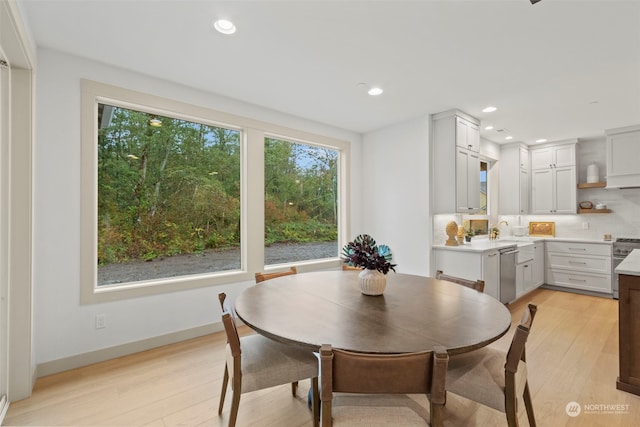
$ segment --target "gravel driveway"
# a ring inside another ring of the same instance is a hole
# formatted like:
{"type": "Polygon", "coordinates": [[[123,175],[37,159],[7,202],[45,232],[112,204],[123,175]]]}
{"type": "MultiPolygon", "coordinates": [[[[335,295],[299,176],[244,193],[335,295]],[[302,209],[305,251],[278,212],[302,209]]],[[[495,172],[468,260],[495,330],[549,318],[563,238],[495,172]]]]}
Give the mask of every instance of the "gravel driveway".
{"type": "MultiPolygon", "coordinates": [[[[102,266],[98,270],[98,285],[104,285],[186,275],[191,274],[207,273],[213,271],[235,270],[240,268],[240,248],[221,250],[209,250],[199,254],[187,254],[158,258],[151,261],[140,261],[102,266]]],[[[337,242],[306,243],[282,243],[274,244],[265,248],[265,264],[269,265],[295,261],[301,261],[338,256],[337,242]]]]}

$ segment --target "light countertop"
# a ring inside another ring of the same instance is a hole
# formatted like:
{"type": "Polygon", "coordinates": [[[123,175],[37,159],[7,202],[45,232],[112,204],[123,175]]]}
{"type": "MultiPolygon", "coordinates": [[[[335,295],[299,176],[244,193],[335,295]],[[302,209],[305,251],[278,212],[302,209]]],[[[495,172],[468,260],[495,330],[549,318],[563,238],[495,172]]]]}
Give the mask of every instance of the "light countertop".
{"type": "Polygon", "coordinates": [[[513,246],[521,245],[526,242],[552,241],[565,242],[588,243],[605,244],[610,245],[614,242],[601,240],[569,237],[556,237],[518,236],[507,236],[494,240],[490,240],[487,238],[474,238],[469,242],[465,242],[465,244],[456,246],[446,246],[444,243],[431,245],[433,249],[438,249],[471,252],[482,252],[499,249],[507,248],[513,246]]]}
{"type": "Polygon", "coordinates": [[[640,249],[635,249],[615,268],[615,273],[622,274],[632,275],[636,276],[640,276],[640,249]]]}
{"type": "Polygon", "coordinates": [[[516,241],[499,240],[479,239],[474,241],[473,238],[471,242],[467,242],[463,245],[453,246],[447,246],[443,244],[431,246],[433,249],[437,249],[472,252],[482,252],[499,249],[502,249],[510,247],[516,247],[517,243],[516,241]]]}

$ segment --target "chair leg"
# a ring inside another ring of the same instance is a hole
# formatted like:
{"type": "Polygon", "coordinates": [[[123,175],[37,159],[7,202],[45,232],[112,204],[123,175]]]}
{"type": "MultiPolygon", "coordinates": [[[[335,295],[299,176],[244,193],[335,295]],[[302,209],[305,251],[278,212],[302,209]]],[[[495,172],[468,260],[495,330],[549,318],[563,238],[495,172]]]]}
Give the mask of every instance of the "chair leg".
{"type": "Polygon", "coordinates": [[[322,402],[320,410],[321,414],[321,427],[332,427],[332,400],[326,400],[322,402]]]}
{"type": "Polygon", "coordinates": [[[297,392],[298,382],[296,381],[297,382],[292,382],[291,385],[292,394],[295,398],[297,392]]]}
{"type": "Polygon", "coordinates": [[[536,427],[536,425],[531,397],[528,382],[525,385],[523,397],[524,402],[530,427],[536,427]]]}
{"type": "Polygon", "coordinates": [[[232,406],[229,418],[229,422],[228,427],[235,427],[238,412],[239,406],[240,397],[241,393],[239,387],[233,390],[232,406]]]}
{"type": "Polygon", "coordinates": [[[430,425],[433,427],[439,427],[443,426],[443,411],[444,405],[440,404],[435,404],[432,402],[430,402],[430,425]]]}
{"type": "Polygon", "coordinates": [[[505,404],[505,409],[508,427],[519,427],[518,421],[517,414],[517,402],[515,398],[511,399],[507,398],[505,404]]]}
{"type": "Polygon", "coordinates": [[[221,392],[219,406],[218,414],[220,415],[222,414],[224,402],[226,394],[226,391],[228,384],[229,377],[228,370],[226,363],[225,362],[225,367],[223,379],[221,392]]]}
{"type": "Polygon", "coordinates": [[[315,377],[311,379],[312,389],[312,405],[313,427],[319,427],[320,415],[320,400],[318,388],[318,379],[319,378],[315,377]]]}

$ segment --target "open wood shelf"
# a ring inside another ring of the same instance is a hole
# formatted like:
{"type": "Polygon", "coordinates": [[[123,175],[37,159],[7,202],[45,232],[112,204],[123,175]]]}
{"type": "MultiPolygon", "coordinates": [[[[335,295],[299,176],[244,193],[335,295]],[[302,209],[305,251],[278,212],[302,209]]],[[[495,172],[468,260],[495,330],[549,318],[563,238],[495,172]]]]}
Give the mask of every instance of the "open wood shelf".
{"type": "Polygon", "coordinates": [[[589,209],[585,209],[579,208],[578,210],[578,214],[588,214],[592,213],[597,214],[610,213],[612,212],[611,209],[594,209],[596,208],[589,209]]]}
{"type": "Polygon", "coordinates": [[[606,186],[606,182],[598,182],[594,183],[580,183],[577,185],[578,189],[597,188],[605,188],[606,186]]]}

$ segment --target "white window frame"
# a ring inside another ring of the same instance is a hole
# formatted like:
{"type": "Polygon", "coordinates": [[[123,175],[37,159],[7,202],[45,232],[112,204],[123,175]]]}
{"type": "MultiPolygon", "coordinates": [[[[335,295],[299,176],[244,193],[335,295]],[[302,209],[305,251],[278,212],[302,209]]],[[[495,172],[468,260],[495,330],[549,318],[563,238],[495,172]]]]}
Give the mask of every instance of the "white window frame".
{"type": "MultiPolygon", "coordinates": [[[[264,264],[264,139],[266,135],[333,149],[339,151],[339,204],[340,208],[338,226],[339,248],[348,234],[349,207],[348,203],[350,143],[344,141],[253,119],[88,80],[82,80],[81,135],[81,304],[90,304],[245,281],[254,281],[254,272],[267,270],[264,264]],[[121,284],[97,286],[97,123],[98,103],[102,103],[241,131],[241,266],[239,270],[216,272],[133,282],[121,284]]],[[[292,263],[306,271],[340,266],[340,259],[337,253],[335,258],[292,263]]]]}

